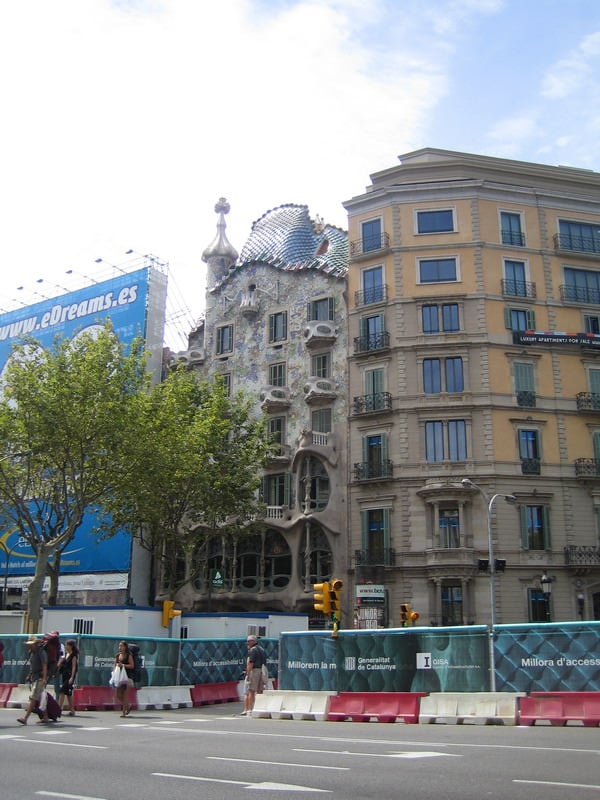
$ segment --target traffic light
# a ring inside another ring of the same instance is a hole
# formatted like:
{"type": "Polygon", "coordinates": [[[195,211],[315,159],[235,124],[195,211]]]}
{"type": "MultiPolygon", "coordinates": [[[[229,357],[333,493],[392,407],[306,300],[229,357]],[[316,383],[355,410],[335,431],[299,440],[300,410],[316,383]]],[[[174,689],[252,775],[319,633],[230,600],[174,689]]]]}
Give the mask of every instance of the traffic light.
{"type": "Polygon", "coordinates": [[[338,634],[339,624],[341,620],[341,591],[343,587],[343,581],[339,579],[332,579],[329,592],[331,613],[333,624],[332,636],[337,637],[338,634]]]}
{"type": "Polygon", "coordinates": [[[412,624],[415,624],[419,618],[420,617],[419,613],[415,611],[411,611],[409,617],[410,615],[410,620],[412,624]]]}
{"type": "Polygon", "coordinates": [[[323,613],[324,615],[329,616],[331,612],[331,603],[329,583],[327,581],[322,583],[317,583],[313,584],[314,596],[314,601],[313,605],[314,609],[323,613]]]}
{"type": "Polygon", "coordinates": [[[406,604],[401,604],[401,627],[408,627],[410,623],[411,615],[410,604],[404,603],[406,604]]]}
{"type": "Polygon", "coordinates": [[[169,628],[170,620],[177,616],[181,616],[182,612],[183,611],[174,609],[175,601],[167,600],[163,601],[162,612],[162,627],[169,628]]]}

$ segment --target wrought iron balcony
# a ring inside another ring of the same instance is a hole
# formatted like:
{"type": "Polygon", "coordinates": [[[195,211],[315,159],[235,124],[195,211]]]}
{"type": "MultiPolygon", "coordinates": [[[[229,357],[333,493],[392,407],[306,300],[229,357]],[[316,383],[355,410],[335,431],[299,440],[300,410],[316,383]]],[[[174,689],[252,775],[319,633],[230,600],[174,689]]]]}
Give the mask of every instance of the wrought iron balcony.
{"type": "Polygon", "coordinates": [[[561,299],[565,302],[570,302],[583,303],[591,305],[600,305],[600,292],[598,289],[568,285],[560,285],[560,291],[561,299]]]}
{"type": "Polygon", "coordinates": [[[391,479],[393,475],[393,464],[388,458],[379,462],[359,462],[354,464],[353,476],[356,481],[391,479]]]}
{"type": "Polygon", "coordinates": [[[521,390],[516,392],[517,405],[520,407],[525,407],[532,408],[536,407],[536,393],[532,391],[521,390]]]}
{"type": "Polygon", "coordinates": [[[513,231],[509,229],[502,229],[501,234],[502,244],[512,246],[518,246],[522,247],[525,246],[525,236],[523,232],[519,231],[513,231]]]}
{"type": "Polygon", "coordinates": [[[380,332],[382,333],[373,334],[357,337],[354,340],[354,344],[355,354],[359,354],[381,350],[385,349],[389,349],[390,343],[390,336],[389,332],[380,332]]]}
{"type": "Polygon", "coordinates": [[[502,289],[502,293],[504,296],[528,298],[535,299],[537,295],[536,284],[532,282],[519,281],[510,279],[502,279],[501,283],[502,289]]]}
{"type": "Polygon", "coordinates": [[[390,242],[390,237],[388,233],[383,232],[379,235],[374,235],[366,236],[350,243],[350,256],[355,257],[386,249],[389,248],[390,242]]]}
{"type": "Polygon", "coordinates": [[[596,566],[600,565],[600,546],[587,546],[569,545],[564,547],[565,564],[571,566],[596,566]]]}
{"type": "Polygon", "coordinates": [[[596,479],[600,479],[600,460],[588,458],[579,458],[574,461],[575,473],[575,478],[586,479],[594,478],[596,479]]]}
{"type": "Polygon", "coordinates": [[[387,301],[387,285],[380,285],[358,291],[355,292],[355,303],[356,307],[387,301]]]}
{"type": "Polygon", "coordinates": [[[354,550],[354,567],[375,566],[385,566],[390,567],[395,566],[395,550],[391,548],[376,548],[365,550],[354,550]]]}
{"type": "Polygon", "coordinates": [[[522,473],[524,475],[539,475],[541,470],[541,464],[540,459],[532,458],[525,458],[521,459],[522,473]]]}
{"type": "Polygon", "coordinates": [[[391,411],[392,407],[392,398],[390,392],[379,392],[373,394],[355,397],[353,400],[353,414],[358,415],[375,412],[386,411],[391,411]]]}
{"type": "Polygon", "coordinates": [[[596,235],[590,234],[591,235],[575,234],[555,234],[553,238],[554,246],[557,251],[570,251],[600,256],[600,234],[596,235]]]}
{"type": "Polygon", "coordinates": [[[576,395],[576,403],[578,411],[589,411],[600,412],[600,394],[597,394],[589,392],[581,392],[576,395]]]}

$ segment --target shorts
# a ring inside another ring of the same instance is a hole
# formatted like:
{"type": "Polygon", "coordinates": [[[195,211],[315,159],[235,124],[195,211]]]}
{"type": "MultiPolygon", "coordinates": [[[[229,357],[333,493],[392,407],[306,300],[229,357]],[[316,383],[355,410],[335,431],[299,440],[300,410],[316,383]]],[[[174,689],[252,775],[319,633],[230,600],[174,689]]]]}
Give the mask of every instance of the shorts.
{"type": "Polygon", "coordinates": [[[262,672],[260,667],[254,667],[250,673],[249,680],[249,687],[250,691],[255,692],[260,692],[262,688],[262,672]]]}
{"type": "Polygon", "coordinates": [[[43,679],[39,678],[32,685],[30,697],[30,700],[36,702],[40,699],[42,694],[46,689],[46,685],[43,679]]]}

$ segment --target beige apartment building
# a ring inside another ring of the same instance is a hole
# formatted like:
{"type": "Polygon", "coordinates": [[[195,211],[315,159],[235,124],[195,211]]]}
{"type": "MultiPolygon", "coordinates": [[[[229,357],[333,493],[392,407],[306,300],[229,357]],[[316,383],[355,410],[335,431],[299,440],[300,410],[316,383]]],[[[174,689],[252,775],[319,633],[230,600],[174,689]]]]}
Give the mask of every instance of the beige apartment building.
{"type": "Polygon", "coordinates": [[[401,625],[401,604],[409,604],[424,625],[600,619],[600,173],[427,148],[400,156],[398,165],[374,174],[365,192],[347,201],[350,251],[348,278],[348,472],[349,604],[355,611],[345,626],[401,625]]]}

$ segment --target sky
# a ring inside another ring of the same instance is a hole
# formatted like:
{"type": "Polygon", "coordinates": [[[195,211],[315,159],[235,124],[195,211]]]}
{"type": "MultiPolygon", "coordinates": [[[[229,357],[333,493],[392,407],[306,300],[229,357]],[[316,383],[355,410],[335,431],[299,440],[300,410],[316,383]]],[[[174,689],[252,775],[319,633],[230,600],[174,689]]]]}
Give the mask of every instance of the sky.
{"type": "Polygon", "coordinates": [[[255,221],[270,209],[286,203],[306,204],[312,216],[346,229],[344,201],[364,192],[373,173],[396,165],[400,155],[426,146],[600,171],[600,0],[592,0],[166,0],[15,0],[0,3],[0,309],[7,311],[116,274],[138,257],[150,255],[169,269],[168,344],[174,351],[186,348],[186,336],[204,310],[205,265],[200,256],[216,235],[215,204],[221,196],[228,198],[227,236],[239,253],[255,221]]]}

